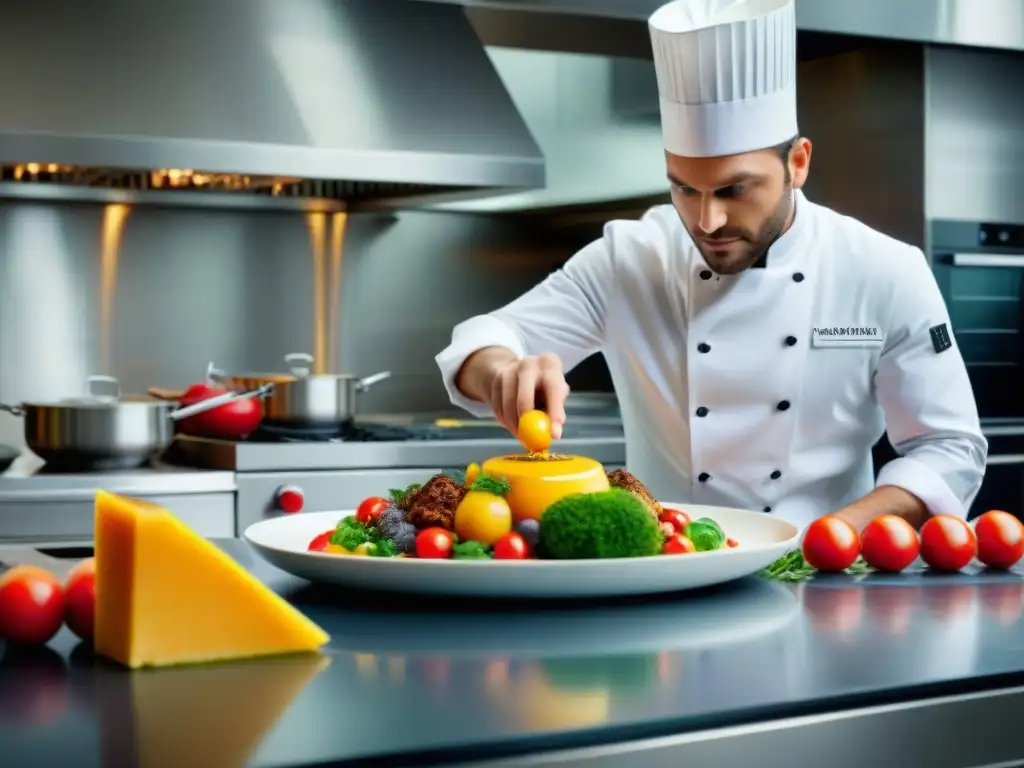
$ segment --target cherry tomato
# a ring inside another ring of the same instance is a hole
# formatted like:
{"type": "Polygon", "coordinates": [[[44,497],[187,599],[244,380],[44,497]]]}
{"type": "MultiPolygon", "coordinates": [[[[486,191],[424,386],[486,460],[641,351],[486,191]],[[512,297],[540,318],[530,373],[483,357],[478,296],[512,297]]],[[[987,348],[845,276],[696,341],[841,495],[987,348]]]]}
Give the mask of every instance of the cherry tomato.
{"type": "Polygon", "coordinates": [[[317,535],[310,543],[308,547],[308,551],[315,552],[322,552],[327,551],[327,549],[330,544],[330,538],[335,533],[335,529],[333,529],[317,535]]]}
{"type": "Polygon", "coordinates": [[[663,535],[667,538],[672,536],[679,531],[677,531],[672,523],[664,522],[659,522],[659,528],[663,535]]]}
{"type": "Polygon", "coordinates": [[[476,541],[486,545],[493,545],[512,530],[512,513],[508,503],[504,497],[487,492],[472,491],[467,492],[455,511],[454,522],[454,530],[461,540],[476,541]]]}
{"type": "Polygon", "coordinates": [[[538,410],[531,410],[522,414],[519,419],[517,430],[519,440],[530,453],[537,453],[547,450],[552,442],[552,428],[550,418],[545,412],[538,410]]]}
{"type": "Polygon", "coordinates": [[[423,559],[446,559],[451,556],[454,542],[452,533],[440,527],[431,527],[420,531],[415,540],[416,556],[423,559]]]}
{"type": "Polygon", "coordinates": [[[872,520],[861,533],[862,555],[867,563],[880,571],[893,572],[900,572],[916,560],[920,552],[920,543],[916,532],[910,524],[896,515],[887,514],[872,520]]]}
{"type": "Polygon", "coordinates": [[[685,513],[676,509],[664,508],[658,519],[662,523],[666,523],[670,524],[675,532],[682,532],[691,521],[690,517],[685,513]]]}
{"type": "Polygon", "coordinates": [[[932,569],[939,571],[959,571],[971,562],[977,552],[977,543],[975,535],[968,524],[959,518],[948,515],[939,515],[931,518],[923,525],[920,532],[921,548],[921,556],[932,569]]]}
{"type": "Polygon", "coordinates": [[[680,533],[676,533],[667,539],[663,546],[663,554],[668,555],[678,555],[696,552],[694,545],[686,536],[680,533]]]}
{"type": "Polygon", "coordinates": [[[72,632],[83,640],[92,641],[94,633],[96,591],[95,590],[95,575],[96,571],[94,558],[87,558],[74,567],[69,574],[64,587],[64,621],[72,632]]]}
{"type": "Polygon", "coordinates": [[[370,497],[361,502],[356,511],[356,520],[361,523],[366,524],[374,524],[382,511],[391,505],[390,500],[380,497],[370,497]]]}
{"type": "Polygon", "coordinates": [[[479,476],[481,471],[481,468],[479,464],[475,462],[471,462],[467,467],[465,472],[464,485],[467,488],[471,486],[479,476]]]}
{"type": "Polygon", "coordinates": [[[57,632],[63,623],[64,593],[60,581],[52,574],[36,566],[19,565],[0,575],[0,637],[16,644],[29,645],[41,645],[47,643],[57,632]]]}
{"type": "Polygon", "coordinates": [[[735,539],[730,537],[726,539],[726,548],[735,548],[739,547],[739,542],[735,539]]]}
{"type": "Polygon", "coordinates": [[[802,553],[808,564],[819,571],[832,572],[843,571],[854,563],[861,550],[860,537],[855,528],[837,515],[828,515],[813,522],[806,530],[802,545],[802,553]]]}
{"type": "Polygon", "coordinates": [[[1009,569],[1024,557],[1024,523],[1014,516],[1004,511],[992,510],[980,516],[975,522],[974,530],[977,541],[977,557],[986,566],[996,569],[1009,569]]]}
{"type": "Polygon", "coordinates": [[[530,558],[530,552],[529,547],[524,538],[519,533],[511,532],[503,536],[494,544],[493,551],[493,555],[495,559],[509,560],[521,560],[530,558]]]}

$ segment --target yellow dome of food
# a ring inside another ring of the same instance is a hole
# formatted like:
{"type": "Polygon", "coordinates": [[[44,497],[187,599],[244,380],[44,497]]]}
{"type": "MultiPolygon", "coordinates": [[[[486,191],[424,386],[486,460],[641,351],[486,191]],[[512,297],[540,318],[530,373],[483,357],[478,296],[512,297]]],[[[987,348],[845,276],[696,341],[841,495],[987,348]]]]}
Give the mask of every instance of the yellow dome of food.
{"type": "Polygon", "coordinates": [[[506,498],[515,521],[527,518],[538,519],[551,504],[571,494],[605,491],[609,489],[610,485],[603,466],[591,458],[553,454],[547,455],[531,454],[495,457],[488,460],[480,467],[483,474],[505,478],[511,489],[506,498]]]}

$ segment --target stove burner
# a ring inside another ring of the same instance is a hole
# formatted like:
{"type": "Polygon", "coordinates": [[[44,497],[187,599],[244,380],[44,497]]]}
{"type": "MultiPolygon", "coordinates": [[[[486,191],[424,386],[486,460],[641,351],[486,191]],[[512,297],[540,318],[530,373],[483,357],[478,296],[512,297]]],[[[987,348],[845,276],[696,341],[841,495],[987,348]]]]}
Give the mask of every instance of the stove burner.
{"type": "Polygon", "coordinates": [[[343,439],[346,432],[351,428],[344,424],[335,425],[333,424],[296,427],[263,423],[256,432],[249,436],[248,441],[253,442],[335,442],[343,439]]]}

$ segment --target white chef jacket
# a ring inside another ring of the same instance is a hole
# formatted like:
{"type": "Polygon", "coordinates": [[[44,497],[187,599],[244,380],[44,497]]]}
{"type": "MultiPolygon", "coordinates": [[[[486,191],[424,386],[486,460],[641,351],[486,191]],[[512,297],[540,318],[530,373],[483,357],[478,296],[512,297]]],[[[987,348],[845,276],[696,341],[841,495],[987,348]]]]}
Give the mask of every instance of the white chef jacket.
{"type": "Polygon", "coordinates": [[[882,484],[901,486],[922,500],[932,514],[965,515],[983,479],[987,451],[967,370],[950,328],[948,312],[923,252],[810,201],[797,191],[794,224],[771,246],[763,267],[721,277],[712,273],[671,205],[654,207],[639,220],[608,222],[602,238],[582,249],[539,285],[499,310],[464,321],[454,329],[452,343],[436,357],[453,404],[484,417],[491,409],[460,394],[453,381],[466,357],[483,347],[503,346],[520,356],[555,353],[568,371],[599,350],[607,361],[622,412],[627,466],[659,499],[767,511],[802,526],[853,501],[882,484]],[[874,478],[871,448],[886,429],[898,456],[874,478]]]}

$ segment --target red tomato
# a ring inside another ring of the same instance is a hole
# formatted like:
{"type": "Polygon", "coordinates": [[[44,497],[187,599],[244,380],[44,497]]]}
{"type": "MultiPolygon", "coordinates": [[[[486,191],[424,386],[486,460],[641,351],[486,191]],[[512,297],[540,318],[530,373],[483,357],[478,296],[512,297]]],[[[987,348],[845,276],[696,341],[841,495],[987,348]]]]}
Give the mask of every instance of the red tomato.
{"type": "Polygon", "coordinates": [[[872,520],[861,533],[862,555],[867,563],[880,571],[899,572],[903,570],[916,560],[920,552],[920,543],[916,532],[910,524],[896,515],[887,514],[872,520]]]}
{"type": "Polygon", "coordinates": [[[854,563],[861,550],[860,537],[855,528],[837,515],[828,515],[812,522],[805,532],[802,545],[802,555],[810,566],[820,571],[831,572],[843,571],[854,563]]]}
{"type": "Polygon", "coordinates": [[[519,560],[528,559],[530,555],[529,547],[524,538],[518,532],[510,532],[502,537],[494,544],[493,551],[494,559],[513,560],[519,560]]]}
{"type": "Polygon", "coordinates": [[[89,558],[76,565],[69,574],[64,586],[64,620],[70,630],[83,640],[92,641],[94,634],[95,610],[95,558],[89,558]]]}
{"type": "Polygon", "coordinates": [[[361,523],[366,524],[374,524],[382,511],[391,505],[390,500],[380,497],[370,497],[361,502],[356,511],[356,520],[361,523]]]}
{"type": "Polygon", "coordinates": [[[0,575],[0,637],[16,644],[29,645],[41,645],[46,643],[57,633],[63,622],[64,594],[61,582],[52,574],[36,566],[19,565],[0,575]]]}
{"type": "Polygon", "coordinates": [[[739,542],[735,539],[730,537],[726,539],[726,548],[736,548],[739,546],[739,542]]]}
{"type": "Polygon", "coordinates": [[[668,555],[677,555],[691,553],[695,552],[696,550],[692,542],[684,535],[680,533],[676,533],[665,541],[663,548],[663,554],[668,555]]]}
{"type": "Polygon", "coordinates": [[[664,508],[662,512],[659,516],[659,522],[670,524],[675,532],[681,532],[691,521],[690,517],[685,513],[676,509],[664,508]]]}
{"type": "Polygon", "coordinates": [[[977,541],[977,557],[986,566],[996,569],[1009,569],[1024,557],[1024,523],[1009,513],[997,510],[992,510],[980,516],[975,522],[974,530],[977,541]]]}
{"type": "Polygon", "coordinates": [[[968,524],[959,518],[948,515],[939,515],[931,518],[923,525],[920,532],[921,548],[921,556],[932,569],[939,571],[959,571],[971,562],[977,552],[977,542],[974,533],[968,524]]]}
{"type": "Polygon", "coordinates": [[[324,552],[329,544],[331,536],[335,533],[335,529],[333,529],[317,535],[310,543],[308,547],[308,551],[315,552],[324,552]]]}
{"type": "Polygon", "coordinates": [[[451,556],[454,542],[454,538],[452,533],[440,527],[431,527],[423,530],[416,536],[415,545],[417,557],[424,559],[446,559],[451,556]]]}
{"type": "MultiPolygon", "coordinates": [[[[262,419],[262,405],[257,397],[234,400],[210,410],[181,420],[178,425],[181,431],[187,434],[213,438],[234,439],[243,439],[256,430],[262,419]]],[[[195,384],[188,388],[179,401],[181,407],[189,406],[228,392],[227,388],[206,384],[195,384]]]]}

